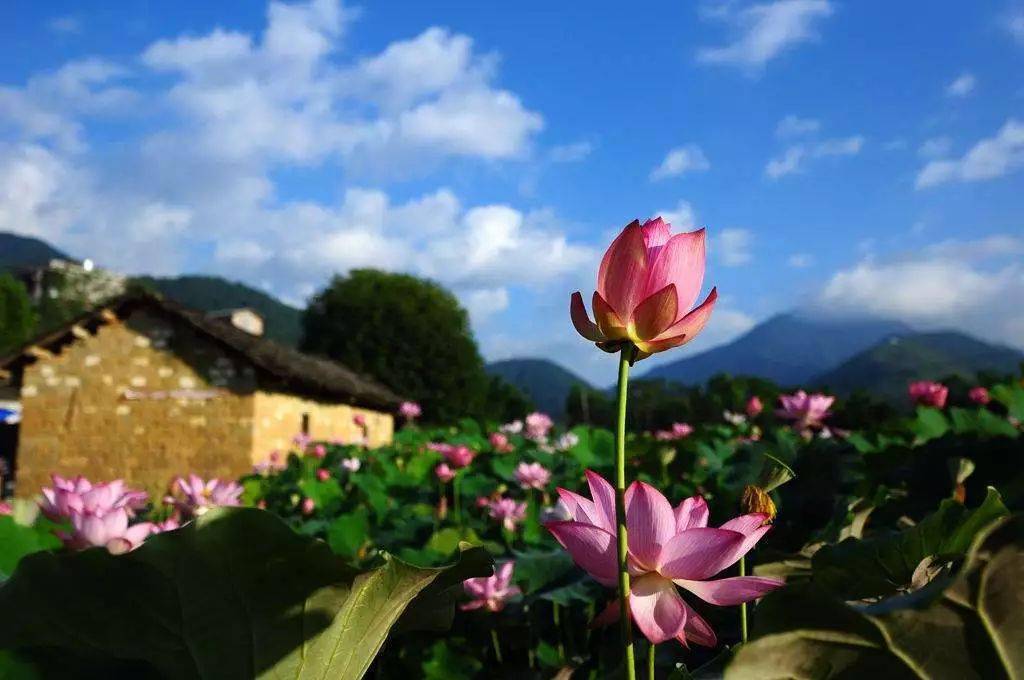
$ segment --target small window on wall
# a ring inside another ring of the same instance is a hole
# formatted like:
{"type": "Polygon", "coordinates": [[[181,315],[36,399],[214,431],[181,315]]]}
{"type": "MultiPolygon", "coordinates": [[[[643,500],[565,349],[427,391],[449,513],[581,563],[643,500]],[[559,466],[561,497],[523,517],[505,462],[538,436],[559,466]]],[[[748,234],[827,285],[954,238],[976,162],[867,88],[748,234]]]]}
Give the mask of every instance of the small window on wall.
{"type": "Polygon", "coordinates": [[[301,417],[301,433],[305,435],[309,435],[310,423],[310,413],[303,413],[301,417]]]}

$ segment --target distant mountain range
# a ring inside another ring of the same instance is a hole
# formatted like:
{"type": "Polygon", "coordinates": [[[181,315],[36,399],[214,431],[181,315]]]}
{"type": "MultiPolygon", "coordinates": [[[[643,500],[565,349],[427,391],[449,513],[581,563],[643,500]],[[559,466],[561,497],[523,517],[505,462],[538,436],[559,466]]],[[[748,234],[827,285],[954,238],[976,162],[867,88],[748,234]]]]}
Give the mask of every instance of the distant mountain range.
{"type": "MultiPolygon", "coordinates": [[[[648,370],[640,378],[664,379],[690,385],[702,384],[717,373],[763,377],[786,387],[819,386],[843,396],[861,388],[895,401],[905,399],[907,382],[916,379],[936,379],[955,374],[973,381],[979,371],[1012,373],[1024,359],[1024,353],[1008,347],[992,344],[955,332],[918,333],[902,322],[876,319],[848,320],[812,318],[796,314],[780,314],[768,319],[734,341],[648,370]]],[[[301,311],[255,288],[214,276],[140,277],[136,280],[187,306],[206,311],[249,306],[265,317],[267,337],[295,346],[301,337],[301,311]]],[[[489,373],[502,377],[528,394],[539,409],[559,417],[564,414],[566,398],[574,385],[589,386],[583,378],[547,359],[523,358],[496,362],[486,366],[489,373]]],[[[72,258],[39,239],[0,232],[0,269],[43,265],[55,258],[72,258]]]]}
{"type": "Polygon", "coordinates": [[[895,401],[905,400],[908,383],[913,380],[927,379],[934,380],[955,375],[969,382],[976,380],[978,373],[984,371],[1002,374],[1015,372],[1024,359],[1024,353],[1009,347],[987,343],[957,332],[927,332],[891,337],[856,355],[835,368],[813,379],[810,384],[824,387],[835,394],[846,395],[858,389],[864,389],[880,397],[895,401]]]}
{"type": "MultiPolygon", "coordinates": [[[[213,276],[186,275],[175,277],[137,277],[133,280],[153,289],[169,298],[187,306],[204,311],[211,311],[248,306],[264,316],[266,337],[293,346],[298,344],[301,334],[301,310],[287,305],[268,294],[244,284],[213,276]]],[[[73,258],[38,239],[0,232],[0,269],[44,266],[52,259],[72,260],[73,258]]]]}
{"type": "Polygon", "coordinates": [[[689,385],[702,384],[716,374],[746,375],[766,378],[784,386],[805,385],[819,375],[833,369],[857,354],[892,336],[912,333],[911,329],[902,322],[876,319],[860,320],[813,319],[791,314],[781,314],[770,318],[730,343],[666,364],[659,365],[642,374],[643,378],[661,378],[689,385]]]}
{"type": "MultiPolygon", "coordinates": [[[[973,383],[979,372],[1014,373],[1024,359],[1024,353],[1012,348],[988,343],[957,332],[915,332],[903,323],[877,320],[814,320],[788,314],[773,317],[731,343],[650,370],[639,379],[662,379],[697,386],[718,373],[763,377],[786,387],[820,388],[844,396],[861,388],[896,404],[905,403],[908,382],[919,379],[939,379],[954,375],[973,383]]],[[[584,379],[546,359],[511,359],[488,365],[488,371],[504,378],[529,394],[539,408],[554,415],[563,415],[567,395],[574,384],[587,385],[584,379]]]]}
{"type": "Polygon", "coordinates": [[[590,386],[583,378],[549,360],[527,358],[501,361],[488,364],[486,368],[488,373],[498,376],[519,388],[530,397],[538,409],[558,419],[564,416],[567,396],[573,386],[578,385],[589,388],[590,386]]]}
{"type": "Polygon", "coordinates": [[[4,232],[0,232],[0,269],[27,267],[36,267],[44,265],[53,259],[59,259],[70,260],[70,257],[41,240],[35,238],[22,236],[4,232]]]}

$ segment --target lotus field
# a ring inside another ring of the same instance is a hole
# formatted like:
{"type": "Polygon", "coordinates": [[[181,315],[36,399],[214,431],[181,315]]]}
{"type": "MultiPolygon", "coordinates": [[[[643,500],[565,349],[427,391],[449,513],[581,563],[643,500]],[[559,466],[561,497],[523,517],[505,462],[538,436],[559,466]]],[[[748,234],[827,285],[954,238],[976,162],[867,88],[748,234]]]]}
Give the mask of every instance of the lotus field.
{"type": "Polygon", "coordinates": [[[403,404],[393,443],[379,448],[296,436],[292,450],[275,452],[240,480],[205,480],[189,474],[171,482],[165,498],[148,497],[116,480],[54,479],[37,500],[4,506],[0,526],[0,677],[333,678],[1024,678],[1024,472],[1022,444],[1024,381],[1014,376],[966,388],[923,381],[908,385],[906,411],[884,417],[847,399],[738,379],[720,379],[699,393],[702,414],[679,412],[677,422],[650,429],[628,428],[629,371],[633,363],[686,342],[700,331],[715,306],[715,291],[693,309],[703,282],[704,233],[674,234],[658,220],[626,227],[604,256],[590,318],[580,293],[572,297],[571,318],[581,336],[619,357],[616,431],[581,424],[566,429],[541,412],[507,423],[459,422],[438,426],[421,423],[419,406],[403,404]]]}

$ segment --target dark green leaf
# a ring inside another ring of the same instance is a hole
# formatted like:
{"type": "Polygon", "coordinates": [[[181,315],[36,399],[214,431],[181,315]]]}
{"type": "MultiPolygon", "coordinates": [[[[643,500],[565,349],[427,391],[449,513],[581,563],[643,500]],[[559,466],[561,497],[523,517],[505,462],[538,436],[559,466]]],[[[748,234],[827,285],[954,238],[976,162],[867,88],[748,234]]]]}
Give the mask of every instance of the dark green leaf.
{"type": "Polygon", "coordinates": [[[971,512],[953,500],[944,500],[937,511],[924,519],[919,524],[904,531],[879,533],[863,540],[849,538],[836,545],[824,546],[813,556],[814,582],[847,599],[858,599],[890,595],[910,584],[915,569],[924,558],[935,555],[954,557],[964,553],[976,533],[994,520],[1009,513],[995,490],[990,488],[983,504],[971,512]]]}
{"type": "Polygon", "coordinates": [[[0,649],[18,649],[42,666],[68,655],[82,658],[82,673],[88,675],[89,663],[105,669],[112,661],[138,663],[167,678],[327,677],[353,679],[361,677],[404,609],[435,581],[446,588],[454,581],[490,573],[489,559],[480,548],[465,551],[458,564],[448,569],[420,569],[391,558],[379,569],[360,574],[331,553],[325,543],[297,535],[272,514],[252,509],[214,509],[180,530],[155,536],[130,554],[114,556],[99,548],[71,554],[40,553],[27,557],[0,590],[0,649]]]}

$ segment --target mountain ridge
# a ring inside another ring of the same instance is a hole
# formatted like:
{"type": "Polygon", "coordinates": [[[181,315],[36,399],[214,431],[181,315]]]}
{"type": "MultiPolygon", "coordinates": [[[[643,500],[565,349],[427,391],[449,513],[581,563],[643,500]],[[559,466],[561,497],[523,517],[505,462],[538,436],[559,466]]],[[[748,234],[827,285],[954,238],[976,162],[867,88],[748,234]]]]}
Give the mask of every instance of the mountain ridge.
{"type": "Polygon", "coordinates": [[[847,359],[889,337],[913,332],[910,327],[899,321],[880,319],[813,319],[793,313],[783,313],[769,318],[735,340],[673,362],[653,367],[640,377],[647,378],[661,378],[689,385],[702,384],[716,374],[747,375],[769,379],[783,386],[803,385],[816,376],[837,366],[847,359]]]}
{"type": "Polygon", "coordinates": [[[538,409],[558,419],[564,418],[567,396],[574,385],[591,388],[586,380],[557,363],[547,359],[526,357],[509,359],[488,363],[485,368],[490,375],[495,375],[519,388],[530,397],[538,409]]]}
{"type": "Polygon", "coordinates": [[[813,379],[810,384],[822,387],[843,396],[858,390],[866,390],[877,396],[897,403],[906,401],[907,384],[914,380],[939,380],[956,377],[970,384],[976,382],[980,372],[1012,373],[1024,359],[1024,353],[1009,346],[986,342],[957,331],[945,330],[912,333],[889,338],[857,354],[841,364],[813,379]]]}
{"type": "Polygon", "coordinates": [[[0,269],[44,266],[52,259],[72,260],[69,256],[42,240],[34,237],[20,235],[9,232],[0,232],[0,269]]]}

